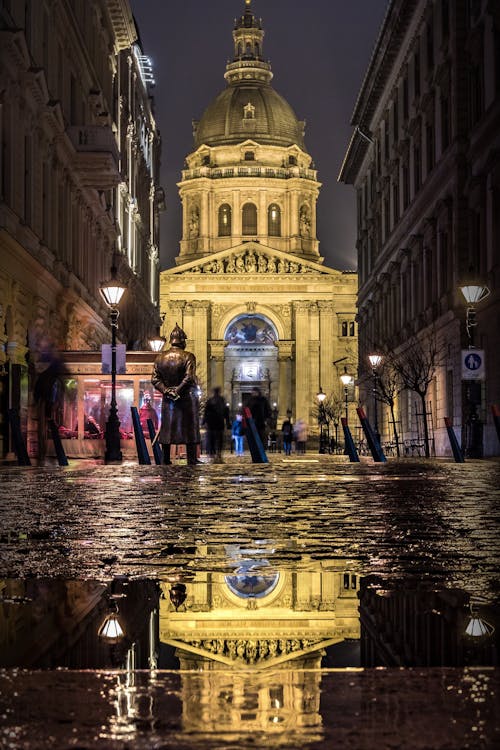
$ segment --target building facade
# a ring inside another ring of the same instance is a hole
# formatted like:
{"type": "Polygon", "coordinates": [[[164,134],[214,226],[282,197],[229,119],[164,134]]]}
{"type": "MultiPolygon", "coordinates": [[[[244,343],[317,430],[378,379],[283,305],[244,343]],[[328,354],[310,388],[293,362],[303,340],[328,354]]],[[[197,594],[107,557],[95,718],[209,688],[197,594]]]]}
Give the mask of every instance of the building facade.
{"type": "MultiPolygon", "coordinates": [[[[371,371],[366,358],[373,350],[405,358],[409,346],[435,349],[433,374],[424,398],[432,443],[438,456],[451,454],[443,418],[449,416],[467,454],[474,456],[498,454],[499,446],[490,407],[500,403],[499,277],[500,273],[500,11],[496,3],[480,0],[453,3],[448,0],[391,1],[351,119],[355,129],[338,179],[354,186],[357,191],[360,355],[360,394],[373,415],[371,371]],[[478,305],[474,341],[467,336],[465,301],[458,287],[467,282],[485,285],[491,293],[478,305]],[[462,381],[463,362],[469,345],[477,347],[485,363],[485,380],[462,381]]],[[[421,437],[423,409],[416,394],[405,389],[396,400],[396,421],[403,440],[412,441],[421,437]]],[[[388,440],[394,433],[385,404],[378,404],[382,437],[388,440]]]]}
{"type": "Polygon", "coordinates": [[[357,332],[355,322],[356,275],[326,267],[320,254],[316,228],[316,203],[321,185],[304,141],[304,123],[298,120],[291,106],[271,87],[272,69],[263,56],[264,31],[248,0],[233,29],[234,54],[225,72],[226,87],[207,108],[199,121],[194,123],[194,150],[187,157],[179,188],[183,211],[183,231],[176,267],[161,273],[161,311],[166,313],[165,333],[178,322],[188,334],[188,347],[196,353],[200,379],[204,389],[220,385],[233,411],[244,404],[253,386],[257,385],[270,400],[280,420],[289,412],[315,427],[314,408],[319,387],[326,392],[339,392],[340,386],[335,360],[354,368],[357,354],[357,332]]]}
{"type": "Polygon", "coordinates": [[[110,340],[109,313],[99,292],[100,284],[110,278],[113,265],[128,289],[122,302],[118,336],[130,349],[144,347],[157,322],[159,259],[158,212],[163,203],[159,181],[160,140],[152,109],[150,64],[141,48],[128,0],[106,0],[43,2],[5,0],[0,9],[0,348],[2,419],[2,456],[11,450],[5,416],[8,407],[17,409],[25,426],[29,399],[41,355],[49,347],[61,350],[95,350],[110,340]]]}

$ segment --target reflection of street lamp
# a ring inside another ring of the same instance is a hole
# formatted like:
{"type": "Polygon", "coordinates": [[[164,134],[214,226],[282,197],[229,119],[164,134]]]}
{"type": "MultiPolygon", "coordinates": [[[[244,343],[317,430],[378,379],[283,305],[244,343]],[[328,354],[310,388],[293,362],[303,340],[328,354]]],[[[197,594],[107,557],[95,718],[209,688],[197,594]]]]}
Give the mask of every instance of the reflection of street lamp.
{"type": "MultiPolygon", "coordinates": [[[[483,426],[477,411],[477,407],[481,402],[481,385],[479,380],[468,380],[466,385],[465,396],[467,414],[466,419],[466,452],[469,457],[480,458],[483,454],[483,426]]],[[[468,349],[472,351],[475,347],[474,340],[474,330],[477,325],[475,306],[489,295],[490,291],[486,286],[480,284],[466,283],[459,288],[467,303],[466,318],[466,328],[469,345],[468,349]]],[[[470,358],[478,359],[478,354],[471,351],[470,358]]]]}
{"type": "Polygon", "coordinates": [[[320,385],[319,391],[316,396],[318,403],[318,419],[320,426],[320,438],[319,453],[321,454],[325,453],[324,441],[323,426],[325,419],[324,402],[326,398],[326,394],[322,391],[322,387],[320,385]]]}
{"type": "Polygon", "coordinates": [[[110,610],[98,631],[98,637],[110,643],[117,643],[124,635],[124,631],[118,617],[118,608],[115,600],[111,597],[110,606],[110,610]]]}
{"type": "Polygon", "coordinates": [[[344,366],[344,373],[340,375],[340,379],[344,387],[345,405],[345,418],[347,424],[348,418],[348,388],[352,381],[352,376],[347,373],[347,366],[344,366]]]}
{"type": "Polygon", "coordinates": [[[119,312],[117,307],[126,289],[127,288],[116,279],[116,268],[113,266],[111,270],[111,279],[107,282],[101,284],[100,291],[103,298],[110,309],[111,327],[112,334],[111,353],[111,372],[112,380],[111,401],[109,415],[106,427],[105,437],[106,441],[105,461],[110,462],[123,460],[120,445],[120,433],[119,431],[120,423],[118,419],[116,401],[116,334],[118,326],[118,322],[119,312]]]}
{"type": "Polygon", "coordinates": [[[377,369],[380,365],[383,358],[380,354],[375,353],[368,356],[368,358],[372,368],[373,382],[373,392],[374,414],[374,430],[376,439],[380,444],[380,436],[378,426],[377,393],[377,382],[378,374],[377,369]]]}
{"type": "Polygon", "coordinates": [[[475,637],[491,636],[495,630],[494,626],[478,616],[479,615],[472,604],[470,606],[470,618],[467,626],[465,632],[468,636],[475,637]]]}

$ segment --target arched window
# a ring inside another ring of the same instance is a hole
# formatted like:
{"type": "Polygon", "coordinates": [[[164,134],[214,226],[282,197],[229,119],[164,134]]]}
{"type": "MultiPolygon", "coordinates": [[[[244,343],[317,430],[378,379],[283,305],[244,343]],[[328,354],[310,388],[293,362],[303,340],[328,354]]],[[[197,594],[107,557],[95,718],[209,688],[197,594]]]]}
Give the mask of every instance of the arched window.
{"type": "Polygon", "coordinates": [[[344,337],[348,335],[348,325],[347,321],[343,321],[341,327],[342,331],[341,335],[344,337]]]}
{"type": "Polygon", "coordinates": [[[255,159],[255,155],[253,151],[246,151],[244,154],[244,160],[247,161],[254,161],[255,159]]]}
{"type": "Polygon", "coordinates": [[[255,56],[258,57],[260,56],[260,47],[258,43],[255,43],[255,56]]]}
{"type": "Polygon", "coordinates": [[[229,204],[223,204],[219,207],[218,214],[218,236],[231,236],[232,227],[231,224],[231,208],[229,204]]]}
{"type": "Polygon", "coordinates": [[[350,322],[349,325],[349,336],[355,336],[355,324],[354,322],[350,322]]]}
{"type": "Polygon", "coordinates": [[[281,236],[281,211],[278,205],[273,203],[269,205],[268,210],[268,236],[281,236]]]}
{"type": "Polygon", "coordinates": [[[243,205],[242,212],[242,235],[257,235],[257,209],[255,205],[251,203],[247,203],[243,205]]]}

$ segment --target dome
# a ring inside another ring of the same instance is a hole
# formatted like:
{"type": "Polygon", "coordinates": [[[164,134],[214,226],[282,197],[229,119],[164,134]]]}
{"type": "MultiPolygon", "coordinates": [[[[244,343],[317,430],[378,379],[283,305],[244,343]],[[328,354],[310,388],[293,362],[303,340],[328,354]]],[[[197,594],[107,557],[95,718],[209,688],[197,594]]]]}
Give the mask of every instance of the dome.
{"type": "Polygon", "coordinates": [[[287,147],[295,144],[305,151],[303,131],[304,123],[298,120],[293,110],[286,100],[268,84],[241,81],[236,84],[229,85],[206,109],[195,130],[195,148],[204,144],[210,146],[233,145],[249,139],[264,144],[287,147]]]}

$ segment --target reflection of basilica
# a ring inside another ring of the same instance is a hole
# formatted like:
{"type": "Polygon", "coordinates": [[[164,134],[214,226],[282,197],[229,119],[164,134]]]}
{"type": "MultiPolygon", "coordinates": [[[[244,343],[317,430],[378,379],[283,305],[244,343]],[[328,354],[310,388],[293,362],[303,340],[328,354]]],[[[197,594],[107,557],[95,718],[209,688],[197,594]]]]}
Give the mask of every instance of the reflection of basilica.
{"type": "Polygon", "coordinates": [[[304,123],[298,120],[290,106],[271,86],[272,73],[262,51],[264,32],[248,1],[233,30],[234,56],[226,69],[227,88],[210,104],[195,127],[194,151],[188,155],[179,188],[183,209],[183,233],[176,267],[161,273],[161,310],[166,313],[164,332],[168,333],[178,321],[188,335],[188,348],[196,354],[202,386],[222,385],[227,402],[235,409],[256,383],[272,403],[276,403],[280,419],[290,408],[295,418],[305,418],[312,426],[311,411],[320,385],[325,392],[339,392],[340,382],[332,363],[341,360],[354,374],[357,357],[356,307],[357,275],[324,266],[316,233],[316,206],[320,185],[314,165],[304,143],[304,123]]]}
{"type": "Polygon", "coordinates": [[[193,731],[261,731],[282,732],[320,726],[320,667],[326,649],[347,639],[359,639],[357,576],[345,572],[341,563],[315,564],[314,569],[275,571],[266,560],[241,559],[232,574],[214,573],[197,574],[186,586],[186,601],[177,611],[169,599],[168,584],[161,585],[165,594],[160,601],[160,642],[176,649],[181,670],[191,670],[190,674],[183,673],[183,726],[193,731]]]}

